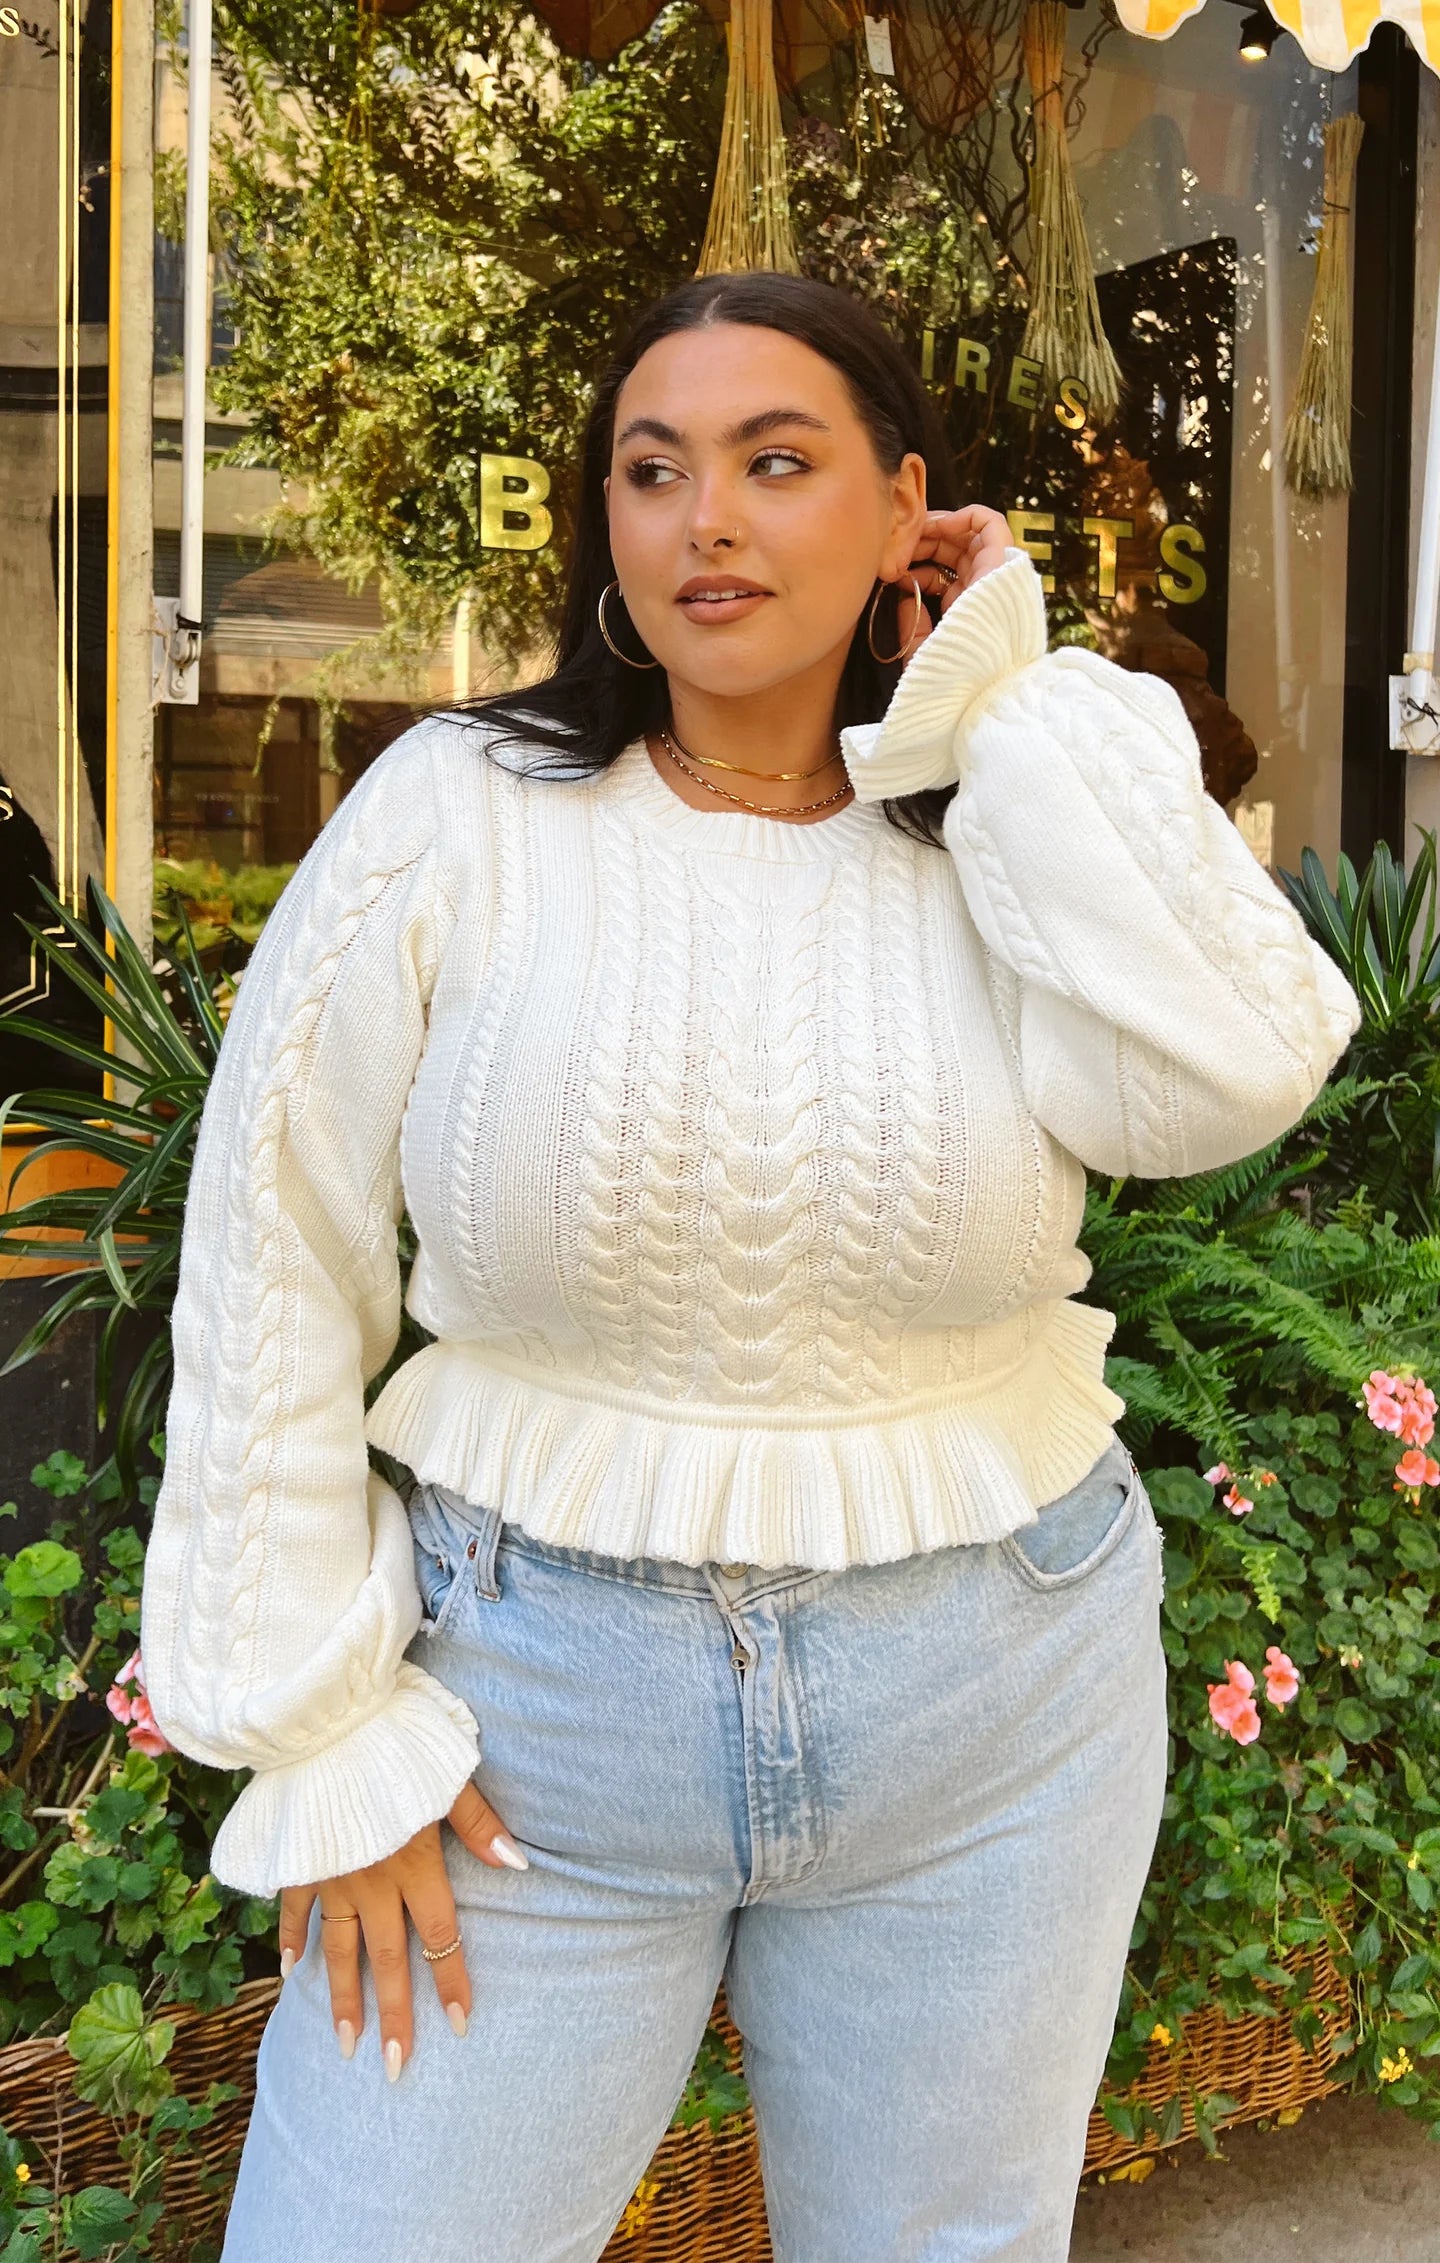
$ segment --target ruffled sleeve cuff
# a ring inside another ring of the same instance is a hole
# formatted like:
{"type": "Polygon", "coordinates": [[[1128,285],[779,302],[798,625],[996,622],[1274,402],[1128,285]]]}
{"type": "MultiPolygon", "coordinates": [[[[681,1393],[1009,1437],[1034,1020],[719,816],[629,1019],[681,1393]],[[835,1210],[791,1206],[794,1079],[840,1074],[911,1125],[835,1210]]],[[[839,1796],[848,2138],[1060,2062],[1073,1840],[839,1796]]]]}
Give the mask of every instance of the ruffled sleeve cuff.
{"type": "Polygon", "coordinates": [[[1004,561],[963,592],[947,610],[902,675],[881,723],[847,727],[841,734],[843,757],[858,801],[876,801],[954,784],[959,778],[964,729],[970,710],[998,683],[1046,654],[1047,629],[1042,580],[1027,552],[1008,547],[1004,561]]]}
{"type": "Polygon", "coordinates": [[[443,1818],[477,1765],[480,1735],[468,1709],[431,1676],[407,1661],[400,1664],[394,1689],[384,1707],[317,1755],[254,1774],[220,1828],[212,1852],[212,1871],[224,1884],[267,1898],[285,1887],[321,1882],[386,1858],[429,1822],[443,1818]]]}

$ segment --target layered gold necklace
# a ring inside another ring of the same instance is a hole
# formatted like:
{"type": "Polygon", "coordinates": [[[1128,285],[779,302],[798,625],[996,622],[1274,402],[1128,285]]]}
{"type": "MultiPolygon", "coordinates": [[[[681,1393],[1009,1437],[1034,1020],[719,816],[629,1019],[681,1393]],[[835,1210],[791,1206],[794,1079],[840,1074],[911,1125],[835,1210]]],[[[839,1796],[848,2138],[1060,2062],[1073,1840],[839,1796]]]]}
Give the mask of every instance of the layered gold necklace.
{"type": "Polygon", "coordinates": [[[854,792],[849,778],[834,794],[812,802],[780,808],[750,800],[716,784],[690,765],[697,764],[735,774],[775,781],[798,781],[817,776],[833,766],[839,754],[833,754],[810,770],[776,773],[749,769],[714,758],[697,755],[680,741],[671,729],[661,726],[658,735],[662,749],[678,770],[709,792],[742,808],[760,814],[783,817],[811,813],[831,806],[854,792]]]}

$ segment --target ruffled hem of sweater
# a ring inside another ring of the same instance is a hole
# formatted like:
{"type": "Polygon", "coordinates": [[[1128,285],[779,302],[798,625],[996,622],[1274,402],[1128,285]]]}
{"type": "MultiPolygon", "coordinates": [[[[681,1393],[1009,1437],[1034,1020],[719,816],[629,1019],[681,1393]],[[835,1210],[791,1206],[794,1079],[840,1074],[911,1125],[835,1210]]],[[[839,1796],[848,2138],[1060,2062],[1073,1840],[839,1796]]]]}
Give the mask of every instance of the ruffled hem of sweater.
{"type": "Polygon", "coordinates": [[[1023,1525],[1084,1475],[1106,1447],[1125,1402],[1103,1382],[1104,1356],[1115,1322],[1103,1309],[1058,1299],[1045,1314],[1032,1306],[1030,1339],[1021,1358],[1003,1374],[853,1411],[782,1411],[663,1402],[594,1386],[500,1360],[481,1345],[443,1342],[428,1346],[395,1373],[369,1413],[366,1437],[425,1481],[439,1483],[551,1544],[615,1555],[827,1569],[893,1560],[946,1545],[993,1541],[1023,1525]]]}

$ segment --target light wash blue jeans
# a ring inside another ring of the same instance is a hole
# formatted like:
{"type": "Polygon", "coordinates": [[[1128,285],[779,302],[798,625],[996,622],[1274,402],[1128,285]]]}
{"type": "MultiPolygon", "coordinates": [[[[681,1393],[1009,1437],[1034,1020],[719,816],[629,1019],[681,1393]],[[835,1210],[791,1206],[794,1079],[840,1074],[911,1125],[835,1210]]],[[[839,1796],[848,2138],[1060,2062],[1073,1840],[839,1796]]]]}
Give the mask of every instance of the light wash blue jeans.
{"type": "Polygon", "coordinates": [[[394,2086],[383,2078],[373,1996],[355,2058],[340,2059],[315,1926],[269,2024],[223,2263],[594,2263],[672,2117],[723,1974],[754,2101],[775,2258],[796,2263],[1064,2263],[1090,2110],[1109,2041],[1132,1923],[1159,1824],[1166,1764],[1159,1531],[1138,1474],[1116,1441],[1082,1482],[1012,1538],[829,1572],[612,1558],[545,1544],[433,1485],[415,1492],[416,1560],[428,1614],[411,1653],[466,1700],[481,1725],[480,1785],[531,1859],[527,1873],[481,1865],[445,1832],[475,2000],[468,2036],[454,2038],[412,1940],[416,2049],[394,2086]]]}

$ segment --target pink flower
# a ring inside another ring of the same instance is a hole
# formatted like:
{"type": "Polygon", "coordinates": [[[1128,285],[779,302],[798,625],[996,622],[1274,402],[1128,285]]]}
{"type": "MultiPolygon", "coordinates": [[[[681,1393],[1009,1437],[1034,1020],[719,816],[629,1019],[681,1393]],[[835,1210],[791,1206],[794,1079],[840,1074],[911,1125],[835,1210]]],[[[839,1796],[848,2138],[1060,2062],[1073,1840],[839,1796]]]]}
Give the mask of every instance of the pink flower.
{"type": "Polygon", "coordinates": [[[138,1648],[119,1670],[105,1700],[106,1706],[116,1720],[127,1727],[127,1742],[131,1748],[153,1757],[175,1749],[164,1736],[157,1724],[148,1698],[141,1654],[138,1648]]]}
{"type": "Polygon", "coordinates": [[[132,1726],[127,1730],[127,1741],[130,1747],[153,1758],[175,1749],[158,1728],[147,1696],[142,1693],[135,1698],[132,1726]]]}
{"type": "Polygon", "coordinates": [[[1376,1426],[1398,1436],[1406,1447],[1422,1447],[1434,1437],[1437,1411],[1436,1395],[1422,1378],[1401,1379],[1377,1368],[1363,1388],[1369,1416],[1376,1426]]]}
{"type": "Polygon", "coordinates": [[[1216,1725],[1241,1745],[1248,1745],[1259,1737],[1261,1729],[1260,1717],[1253,1698],[1254,1677],[1240,1661],[1226,1661],[1227,1681],[1217,1685],[1207,1685],[1209,1711],[1216,1725]]]}
{"type": "Polygon", "coordinates": [[[1232,1484],[1229,1491],[1223,1496],[1223,1503],[1236,1518],[1250,1513],[1254,1506],[1253,1500],[1240,1494],[1238,1485],[1232,1484]]]}
{"type": "Polygon", "coordinates": [[[1222,1460],[1203,1474],[1203,1480],[1213,1485],[1231,1480],[1232,1474],[1227,1465],[1222,1460]]]}
{"type": "Polygon", "coordinates": [[[1369,1417],[1376,1427],[1398,1433],[1401,1419],[1401,1411],[1398,1395],[1404,1387],[1395,1378],[1382,1369],[1377,1368],[1362,1387],[1369,1417]]]}
{"type": "Polygon", "coordinates": [[[1266,1652],[1266,1662],[1263,1669],[1268,1700],[1272,1706],[1282,1710],[1298,1695],[1300,1677],[1293,1661],[1278,1646],[1270,1645],[1266,1652]]]}
{"type": "Polygon", "coordinates": [[[1423,1485],[1440,1485],[1440,1463],[1431,1457],[1427,1457],[1419,1447],[1414,1447],[1401,1457],[1395,1466],[1396,1475],[1403,1487],[1417,1491],[1423,1485]]]}

